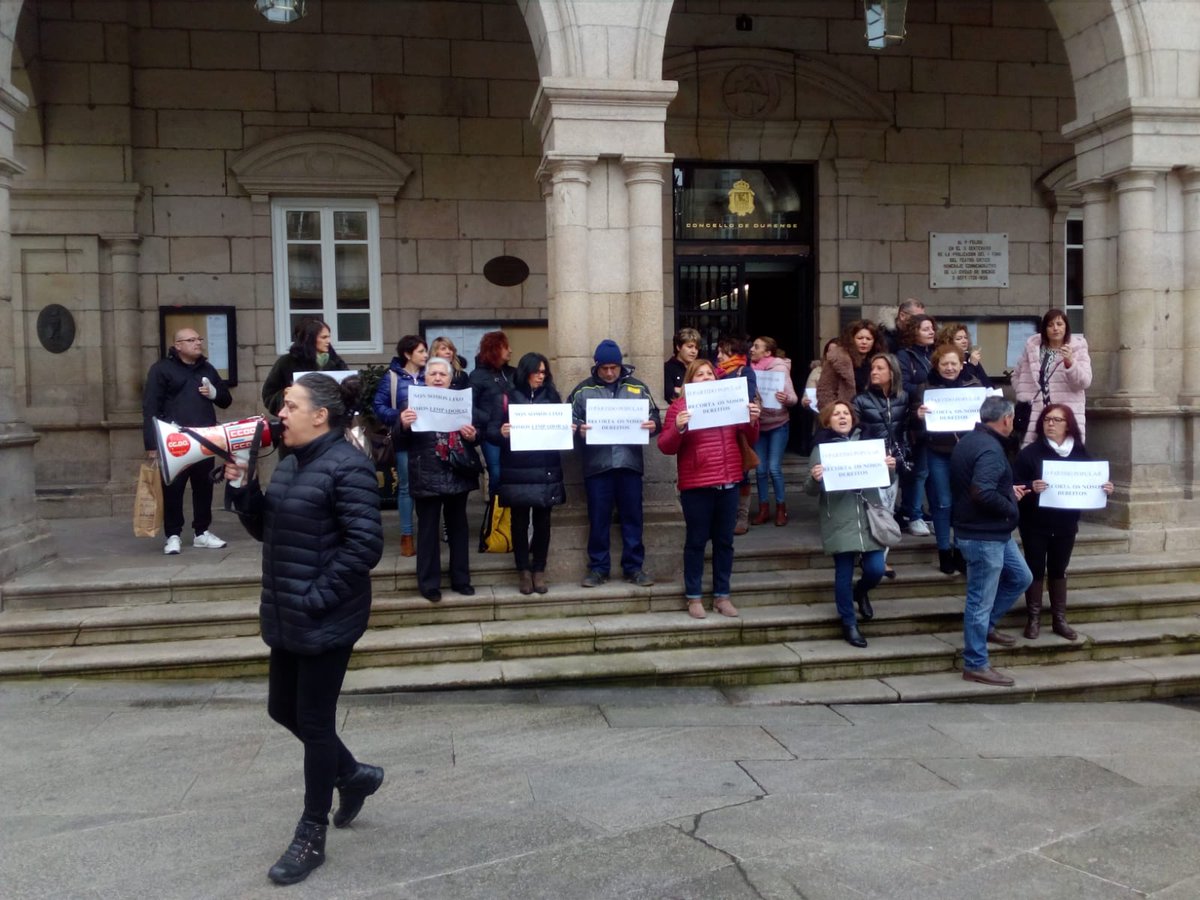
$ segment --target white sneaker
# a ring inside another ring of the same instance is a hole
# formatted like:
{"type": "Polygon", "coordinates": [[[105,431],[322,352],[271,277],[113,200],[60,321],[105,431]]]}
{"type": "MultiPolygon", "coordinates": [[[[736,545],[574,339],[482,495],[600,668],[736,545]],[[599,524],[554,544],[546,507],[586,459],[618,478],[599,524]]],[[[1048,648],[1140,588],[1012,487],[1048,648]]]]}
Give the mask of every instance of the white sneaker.
{"type": "Polygon", "coordinates": [[[925,521],[921,517],[910,520],[908,527],[909,533],[915,536],[929,536],[930,530],[925,521]]]}
{"type": "Polygon", "coordinates": [[[205,531],[204,533],[196,535],[193,541],[193,546],[197,548],[208,549],[222,549],[228,544],[210,531],[205,531]]]}
{"type": "Polygon", "coordinates": [[[181,551],[181,542],[179,536],[173,535],[168,537],[165,543],[163,551],[165,555],[178,555],[181,551]]]}

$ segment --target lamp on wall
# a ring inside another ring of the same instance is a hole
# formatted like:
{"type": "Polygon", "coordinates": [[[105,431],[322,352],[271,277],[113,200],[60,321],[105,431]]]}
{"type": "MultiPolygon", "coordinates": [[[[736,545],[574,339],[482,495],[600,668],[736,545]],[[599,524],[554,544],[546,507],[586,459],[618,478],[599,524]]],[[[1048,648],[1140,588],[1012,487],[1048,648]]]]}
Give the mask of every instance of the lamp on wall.
{"type": "Polygon", "coordinates": [[[255,8],[269,21],[273,23],[285,24],[297,21],[305,15],[306,11],[307,0],[255,0],[255,8]]]}
{"type": "Polygon", "coordinates": [[[868,47],[872,49],[882,49],[902,43],[906,35],[905,21],[907,0],[864,0],[864,6],[866,29],[865,35],[868,47]]]}

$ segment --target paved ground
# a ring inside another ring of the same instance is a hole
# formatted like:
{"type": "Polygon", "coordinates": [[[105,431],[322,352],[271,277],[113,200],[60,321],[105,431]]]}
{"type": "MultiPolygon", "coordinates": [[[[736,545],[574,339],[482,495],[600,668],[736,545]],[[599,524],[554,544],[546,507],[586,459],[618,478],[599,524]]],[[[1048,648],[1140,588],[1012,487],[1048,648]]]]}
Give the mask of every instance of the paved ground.
{"type": "MultiPolygon", "coordinates": [[[[385,766],[388,779],[351,829],[331,832],[327,864],[287,896],[330,898],[555,898],[1071,898],[1200,898],[1200,703],[768,707],[763,689],[562,689],[365,697],[343,703],[344,737],[363,759],[385,766]]],[[[266,718],[262,682],[49,682],[0,684],[0,893],[6,898],[245,898],[282,896],[264,874],[286,843],[301,805],[300,750],[294,740],[266,718]]]]}

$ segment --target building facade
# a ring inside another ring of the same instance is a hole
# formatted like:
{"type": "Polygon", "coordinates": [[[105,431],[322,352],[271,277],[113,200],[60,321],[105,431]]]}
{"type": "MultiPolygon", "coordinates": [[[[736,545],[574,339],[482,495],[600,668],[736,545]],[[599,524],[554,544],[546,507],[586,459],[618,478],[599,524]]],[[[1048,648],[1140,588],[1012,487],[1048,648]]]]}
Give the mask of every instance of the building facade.
{"type": "MultiPolygon", "coordinates": [[[[1111,461],[1118,494],[1107,515],[1146,547],[1191,546],[1198,532],[1196,416],[1200,385],[1200,1],[1162,0],[908,0],[906,41],[881,51],[868,48],[859,0],[411,0],[309,0],[307,16],[287,26],[268,23],[247,0],[0,0],[0,342],[0,575],[38,559],[48,545],[41,517],[123,513],[141,454],[141,381],[181,322],[204,327],[212,354],[237,376],[233,414],[260,413],[259,387],[298,319],[319,314],[332,323],[336,348],[352,363],[385,362],[403,333],[457,334],[462,352],[480,330],[504,326],[519,349],[546,349],[565,388],[587,373],[595,343],[613,337],[655,390],[677,324],[775,335],[796,363],[796,375],[842,322],[918,296],[938,318],[966,320],[988,337],[990,372],[1004,369],[1005,341],[1050,306],[1066,306],[1091,345],[1095,378],[1087,401],[1090,449],[1111,461]],[[1002,263],[972,277],[969,252],[950,281],[937,254],[948,242],[1003,254],[1002,263]]],[[[670,461],[653,463],[651,495],[666,503],[672,494],[670,461]]]]}

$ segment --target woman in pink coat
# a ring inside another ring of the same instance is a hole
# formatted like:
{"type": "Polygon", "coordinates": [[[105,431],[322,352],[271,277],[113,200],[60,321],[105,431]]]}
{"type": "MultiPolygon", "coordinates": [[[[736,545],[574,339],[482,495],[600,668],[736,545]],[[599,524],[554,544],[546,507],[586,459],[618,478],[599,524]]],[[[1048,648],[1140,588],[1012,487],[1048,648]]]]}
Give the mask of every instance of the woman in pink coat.
{"type": "Polygon", "coordinates": [[[751,366],[756,372],[776,371],[784,374],[784,389],[773,393],[778,408],[764,404],[761,413],[759,439],[755,449],[760,461],[757,470],[758,513],[752,524],[763,525],[770,521],[768,479],[774,490],[776,505],[774,525],[786,526],[788,519],[782,461],[789,440],[790,424],[790,408],[796,405],[799,399],[791,379],[791,363],[772,337],[761,336],[755,339],[750,349],[751,366]]]}
{"type": "Polygon", "coordinates": [[[1078,423],[1081,441],[1085,435],[1085,392],[1093,380],[1087,341],[1081,336],[1072,336],[1067,316],[1061,309],[1052,308],[1042,318],[1039,333],[1028,338],[1024,351],[1013,372],[1012,381],[1017,400],[1032,403],[1032,409],[1023,447],[1036,439],[1036,424],[1044,407],[1051,403],[1060,403],[1070,407],[1078,423]]]}

